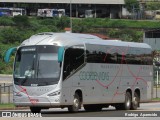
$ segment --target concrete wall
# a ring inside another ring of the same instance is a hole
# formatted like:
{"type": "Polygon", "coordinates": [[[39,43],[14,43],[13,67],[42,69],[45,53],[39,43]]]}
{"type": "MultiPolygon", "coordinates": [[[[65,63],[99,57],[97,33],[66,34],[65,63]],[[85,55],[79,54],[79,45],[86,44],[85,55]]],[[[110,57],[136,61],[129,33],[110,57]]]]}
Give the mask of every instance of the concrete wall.
{"type": "Polygon", "coordinates": [[[160,38],[144,38],[144,43],[145,43],[149,44],[152,48],[154,50],[160,50],[160,38]]]}

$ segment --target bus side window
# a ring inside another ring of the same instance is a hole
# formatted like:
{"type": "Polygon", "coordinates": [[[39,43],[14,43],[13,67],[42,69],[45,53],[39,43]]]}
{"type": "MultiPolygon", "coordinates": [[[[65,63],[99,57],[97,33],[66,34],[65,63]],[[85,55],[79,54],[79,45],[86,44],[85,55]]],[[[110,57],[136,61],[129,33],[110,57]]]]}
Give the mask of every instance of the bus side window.
{"type": "Polygon", "coordinates": [[[77,68],[81,66],[84,62],[84,49],[83,49],[79,46],[74,46],[70,48],[68,48],[65,52],[64,61],[63,76],[63,80],[64,80],[71,74],[76,70],[77,70],[77,68]]]}

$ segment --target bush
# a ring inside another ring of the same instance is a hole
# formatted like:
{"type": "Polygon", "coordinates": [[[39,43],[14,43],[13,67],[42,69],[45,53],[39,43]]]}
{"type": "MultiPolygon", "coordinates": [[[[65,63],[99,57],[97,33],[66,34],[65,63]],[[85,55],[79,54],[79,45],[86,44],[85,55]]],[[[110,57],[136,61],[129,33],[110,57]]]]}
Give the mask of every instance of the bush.
{"type": "Polygon", "coordinates": [[[114,38],[115,38],[119,39],[123,41],[138,42],[142,42],[143,38],[143,31],[139,30],[125,29],[109,29],[108,33],[109,37],[114,38]]]}
{"type": "Polygon", "coordinates": [[[11,18],[9,17],[0,17],[0,26],[13,26],[15,24],[11,18]]]}
{"type": "Polygon", "coordinates": [[[22,29],[26,29],[26,28],[30,27],[30,22],[28,16],[24,16],[18,15],[19,16],[14,16],[13,20],[18,28],[22,29]]]}
{"type": "Polygon", "coordinates": [[[159,10],[160,8],[160,2],[146,2],[146,10],[159,10]]]}
{"type": "Polygon", "coordinates": [[[5,28],[0,31],[1,41],[0,42],[5,43],[3,44],[14,43],[18,41],[21,40],[21,35],[18,30],[13,27],[14,28],[8,27],[10,28],[5,28]]]}
{"type": "Polygon", "coordinates": [[[9,44],[9,45],[4,44],[0,44],[0,74],[11,74],[13,70],[13,68],[12,70],[13,64],[14,56],[11,57],[11,62],[10,60],[9,64],[4,63],[4,59],[3,61],[4,58],[4,55],[8,48],[15,46],[14,47],[17,45],[13,45],[9,44]]]}

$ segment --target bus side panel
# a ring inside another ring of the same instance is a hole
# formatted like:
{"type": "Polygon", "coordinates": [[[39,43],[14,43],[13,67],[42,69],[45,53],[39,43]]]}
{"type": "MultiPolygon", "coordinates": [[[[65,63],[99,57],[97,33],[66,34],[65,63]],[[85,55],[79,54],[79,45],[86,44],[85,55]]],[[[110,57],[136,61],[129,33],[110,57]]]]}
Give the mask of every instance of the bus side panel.
{"type": "Polygon", "coordinates": [[[62,91],[61,96],[61,105],[71,105],[72,103],[73,95],[71,95],[72,86],[71,88],[72,84],[72,80],[73,80],[71,76],[70,78],[66,79],[62,82],[62,88],[61,93],[62,91]]]}
{"type": "Polygon", "coordinates": [[[67,101],[69,102],[67,103],[71,103],[76,90],[78,90],[78,89],[82,91],[83,99],[83,103],[86,104],[110,103],[123,103],[125,99],[125,94],[127,90],[128,89],[129,89],[133,92],[131,92],[133,98],[134,92],[137,88],[140,92],[140,97],[141,101],[147,101],[151,99],[151,95],[152,83],[151,84],[152,76],[152,71],[149,66],[145,65],[144,66],[134,65],[123,65],[123,69],[120,64],[103,64],[87,63],[86,66],[79,71],[63,82],[63,88],[65,85],[65,91],[64,89],[65,96],[70,96],[67,101]]]}

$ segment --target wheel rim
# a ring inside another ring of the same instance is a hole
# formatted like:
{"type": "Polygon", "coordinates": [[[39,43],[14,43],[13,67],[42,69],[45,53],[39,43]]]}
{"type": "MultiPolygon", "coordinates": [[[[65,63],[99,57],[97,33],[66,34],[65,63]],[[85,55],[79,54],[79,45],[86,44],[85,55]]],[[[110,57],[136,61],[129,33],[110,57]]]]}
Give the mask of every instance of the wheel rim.
{"type": "Polygon", "coordinates": [[[130,106],[131,103],[129,98],[127,96],[127,102],[126,103],[127,107],[131,107],[130,106]]]}
{"type": "Polygon", "coordinates": [[[74,99],[74,107],[78,109],[79,107],[79,100],[78,99],[74,99]]]}
{"type": "Polygon", "coordinates": [[[131,107],[131,98],[130,93],[126,93],[126,99],[125,106],[125,110],[129,110],[131,107]]]}
{"type": "Polygon", "coordinates": [[[134,97],[133,100],[133,104],[134,106],[138,106],[138,102],[137,97],[134,97]]]}

